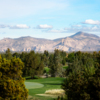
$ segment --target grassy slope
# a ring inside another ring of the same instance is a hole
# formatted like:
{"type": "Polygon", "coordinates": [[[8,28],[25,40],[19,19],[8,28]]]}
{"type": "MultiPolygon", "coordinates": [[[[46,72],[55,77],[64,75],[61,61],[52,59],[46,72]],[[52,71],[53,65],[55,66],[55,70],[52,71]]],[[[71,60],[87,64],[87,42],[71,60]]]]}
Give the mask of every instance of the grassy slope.
{"type": "Polygon", "coordinates": [[[40,83],[44,85],[44,87],[35,89],[29,89],[29,95],[39,98],[41,100],[54,100],[50,97],[47,97],[35,95],[36,94],[44,94],[46,90],[56,89],[60,89],[61,87],[61,83],[63,82],[64,78],[46,78],[44,79],[38,79],[30,80],[26,80],[26,82],[35,82],[40,83]]]}

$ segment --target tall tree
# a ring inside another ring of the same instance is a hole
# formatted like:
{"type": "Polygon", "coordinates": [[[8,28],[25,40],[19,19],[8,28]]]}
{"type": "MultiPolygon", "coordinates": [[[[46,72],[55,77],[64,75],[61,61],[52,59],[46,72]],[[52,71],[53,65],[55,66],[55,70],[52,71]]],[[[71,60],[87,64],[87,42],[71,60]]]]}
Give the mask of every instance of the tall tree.
{"type": "Polygon", "coordinates": [[[15,52],[15,54],[14,52],[12,56],[18,58],[20,58],[20,53],[15,52]]]}
{"type": "Polygon", "coordinates": [[[9,47],[6,51],[5,55],[6,59],[10,60],[12,57],[12,55],[10,50],[9,47]]]}
{"type": "Polygon", "coordinates": [[[44,54],[41,56],[41,60],[44,62],[44,66],[47,67],[48,67],[49,63],[49,57],[44,54]]]}
{"type": "Polygon", "coordinates": [[[24,66],[23,67],[23,62],[18,58],[13,58],[10,60],[2,59],[0,56],[0,100],[27,100],[28,95],[28,91],[25,87],[24,82],[24,78],[22,78],[22,69],[24,66]]]}
{"type": "Polygon", "coordinates": [[[48,57],[49,56],[49,52],[46,50],[45,49],[44,54],[48,57]]]}
{"type": "Polygon", "coordinates": [[[31,76],[31,78],[34,78],[35,75],[39,75],[38,76],[42,74],[44,67],[44,65],[42,61],[41,62],[41,58],[38,53],[36,53],[33,51],[32,51],[26,56],[25,63],[25,71],[29,71],[26,73],[29,73],[27,74],[31,76]]]}
{"type": "Polygon", "coordinates": [[[61,52],[57,49],[55,49],[53,58],[53,62],[50,67],[51,71],[50,71],[52,76],[54,77],[58,76],[62,76],[62,59],[60,53],[61,52]]]}

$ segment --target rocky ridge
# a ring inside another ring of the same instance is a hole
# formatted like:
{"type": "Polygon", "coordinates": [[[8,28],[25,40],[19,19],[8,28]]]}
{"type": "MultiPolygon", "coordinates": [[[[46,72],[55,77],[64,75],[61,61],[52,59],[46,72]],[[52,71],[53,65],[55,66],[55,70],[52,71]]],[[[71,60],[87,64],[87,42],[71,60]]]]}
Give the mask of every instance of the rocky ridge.
{"type": "Polygon", "coordinates": [[[10,50],[15,51],[29,51],[33,50],[39,52],[44,52],[42,51],[47,50],[51,52],[55,50],[53,49],[57,49],[67,51],[80,51],[78,50],[83,51],[99,51],[100,49],[100,37],[99,37],[95,35],[82,32],[77,32],[77,33],[69,37],[62,38],[53,40],[44,39],[29,37],[30,36],[26,37],[22,37],[14,39],[8,38],[7,38],[0,40],[0,51],[3,52],[7,50],[7,48],[10,48],[10,50]]]}

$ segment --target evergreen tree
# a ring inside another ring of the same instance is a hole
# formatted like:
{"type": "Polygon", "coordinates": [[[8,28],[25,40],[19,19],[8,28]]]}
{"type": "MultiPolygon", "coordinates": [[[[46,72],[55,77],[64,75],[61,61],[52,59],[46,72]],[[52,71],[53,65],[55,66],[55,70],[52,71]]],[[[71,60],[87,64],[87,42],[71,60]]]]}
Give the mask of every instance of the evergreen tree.
{"type": "Polygon", "coordinates": [[[49,53],[46,49],[44,52],[44,55],[46,55],[46,57],[49,57],[49,53]]]}
{"type": "Polygon", "coordinates": [[[27,100],[28,95],[28,91],[25,87],[24,82],[24,78],[22,78],[22,69],[24,66],[23,67],[23,62],[18,58],[13,58],[10,60],[2,59],[0,56],[0,100],[27,100]]]}
{"type": "Polygon", "coordinates": [[[62,76],[62,59],[60,53],[61,52],[57,49],[55,49],[53,59],[53,61],[50,65],[50,67],[51,71],[50,69],[51,75],[52,77],[61,76],[62,76]]]}
{"type": "Polygon", "coordinates": [[[48,67],[49,63],[49,57],[44,54],[41,56],[41,60],[44,62],[44,66],[47,67],[48,67]]]}
{"type": "Polygon", "coordinates": [[[64,66],[66,63],[66,58],[63,58],[62,63],[64,66]]]}
{"type": "Polygon", "coordinates": [[[23,52],[20,54],[20,58],[24,64],[24,68],[22,69],[23,75],[24,76],[28,76],[29,74],[29,70],[26,66],[26,64],[27,60],[26,60],[28,53],[27,52],[23,52]]]}
{"type": "Polygon", "coordinates": [[[10,60],[12,57],[12,55],[10,50],[9,47],[6,51],[5,55],[6,59],[10,60]]]}
{"type": "Polygon", "coordinates": [[[25,69],[23,69],[27,72],[25,73],[29,73],[27,74],[31,76],[31,78],[34,78],[35,75],[39,75],[38,76],[42,74],[43,73],[44,65],[42,60],[41,62],[41,58],[39,54],[37,52],[36,55],[34,51],[32,51],[26,56],[25,63],[25,69]]]}
{"type": "Polygon", "coordinates": [[[67,73],[67,77],[66,80],[65,79],[62,85],[62,87],[65,91],[66,97],[67,100],[100,100],[100,76],[99,63],[100,59],[98,58],[100,57],[99,55],[96,59],[98,60],[94,60],[94,57],[93,57],[89,54],[78,52],[77,52],[75,57],[73,63],[68,66],[69,69],[66,70],[70,72],[67,73]]]}
{"type": "Polygon", "coordinates": [[[20,54],[20,58],[25,64],[25,60],[28,54],[27,52],[23,52],[20,54]]]}
{"type": "Polygon", "coordinates": [[[69,53],[67,58],[66,59],[67,62],[72,63],[74,59],[75,55],[75,53],[73,52],[71,53],[69,53]]]}
{"type": "Polygon", "coordinates": [[[14,52],[12,56],[18,58],[20,58],[20,53],[15,52],[15,54],[14,52]]]}

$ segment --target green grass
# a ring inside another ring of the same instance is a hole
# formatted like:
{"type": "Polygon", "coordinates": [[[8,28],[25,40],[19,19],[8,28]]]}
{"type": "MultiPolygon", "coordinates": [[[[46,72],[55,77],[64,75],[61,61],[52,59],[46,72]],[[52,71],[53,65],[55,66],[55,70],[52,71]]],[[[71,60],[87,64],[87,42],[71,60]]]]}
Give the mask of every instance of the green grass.
{"type": "Polygon", "coordinates": [[[41,88],[45,85],[39,83],[33,82],[25,82],[25,85],[27,89],[33,89],[37,88],[41,88]]]}
{"type": "Polygon", "coordinates": [[[46,73],[49,73],[50,69],[51,68],[45,67],[44,66],[44,71],[45,69],[46,73]]]}
{"type": "Polygon", "coordinates": [[[35,81],[37,83],[43,84],[45,86],[40,88],[29,89],[29,95],[30,95],[36,98],[39,98],[39,100],[52,100],[54,99],[50,97],[40,96],[35,94],[44,94],[46,90],[57,89],[61,89],[61,83],[63,82],[64,78],[47,78],[43,79],[38,79],[30,80],[26,80],[26,82],[33,82],[34,85],[35,81]]]}
{"type": "Polygon", "coordinates": [[[63,69],[67,69],[68,66],[63,66],[63,69]]]}

